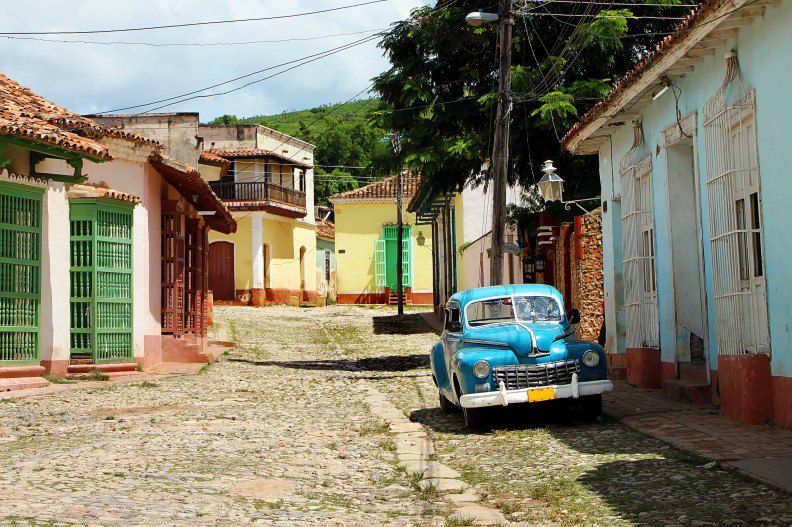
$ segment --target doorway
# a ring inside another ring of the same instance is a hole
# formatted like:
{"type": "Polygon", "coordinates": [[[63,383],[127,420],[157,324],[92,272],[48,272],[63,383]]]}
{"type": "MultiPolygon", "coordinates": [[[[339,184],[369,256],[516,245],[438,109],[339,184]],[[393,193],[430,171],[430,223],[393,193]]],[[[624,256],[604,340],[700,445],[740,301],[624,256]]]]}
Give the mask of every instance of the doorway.
{"type": "Polygon", "coordinates": [[[217,241],[209,244],[209,289],[213,291],[214,300],[235,300],[234,270],[234,247],[233,243],[226,241],[217,241]]]}
{"type": "Polygon", "coordinates": [[[706,363],[707,338],[704,279],[703,274],[703,247],[701,225],[700,197],[694,148],[695,139],[692,134],[678,134],[676,142],[667,147],[667,168],[668,204],[672,258],[672,274],[676,336],[675,349],[675,363],[690,363],[704,367],[706,363]]]}

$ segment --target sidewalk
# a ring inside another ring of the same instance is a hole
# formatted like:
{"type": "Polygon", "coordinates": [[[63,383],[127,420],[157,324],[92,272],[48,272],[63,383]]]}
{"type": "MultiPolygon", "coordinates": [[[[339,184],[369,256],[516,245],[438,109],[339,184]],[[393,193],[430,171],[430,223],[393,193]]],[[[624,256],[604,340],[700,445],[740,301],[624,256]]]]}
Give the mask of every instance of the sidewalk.
{"type": "MultiPolygon", "coordinates": [[[[623,382],[615,382],[615,391],[605,395],[603,404],[605,413],[635,429],[698,455],[738,470],[748,476],[780,489],[792,493],[792,431],[763,425],[745,425],[723,417],[715,407],[700,407],[670,400],[662,396],[660,390],[647,390],[635,388],[623,382]]],[[[442,319],[436,314],[429,312],[419,314],[439,335],[442,331],[442,319]]]]}
{"type": "Polygon", "coordinates": [[[663,397],[659,390],[646,390],[635,388],[623,382],[616,382],[614,392],[607,394],[604,399],[604,411],[631,427],[687,450],[736,469],[751,477],[792,493],[792,431],[763,425],[745,425],[723,417],[715,407],[699,407],[669,400],[663,397]]]}

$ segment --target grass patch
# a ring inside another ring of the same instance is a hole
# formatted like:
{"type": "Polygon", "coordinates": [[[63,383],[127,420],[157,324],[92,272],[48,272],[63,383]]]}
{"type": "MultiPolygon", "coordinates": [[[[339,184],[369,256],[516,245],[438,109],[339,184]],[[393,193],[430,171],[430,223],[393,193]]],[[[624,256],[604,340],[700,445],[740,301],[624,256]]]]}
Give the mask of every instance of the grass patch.
{"type": "Polygon", "coordinates": [[[470,526],[474,525],[474,521],[471,519],[464,519],[453,516],[446,519],[446,527],[457,527],[470,526]]]}
{"type": "Polygon", "coordinates": [[[53,384],[73,384],[77,382],[76,380],[73,380],[56,377],[50,376],[44,376],[44,378],[48,381],[53,384]]]}
{"type": "Polygon", "coordinates": [[[359,432],[361,436],[380,435],[388,433],[390,429],[388,424],[382,421],[381,423],[367,427],[361,429],[359,432]]]}
{"type": "Polygon", "coordinates": [[[257,510],[267,509],[274,510],[278,510],[283,508],[284,502],[283,498],[273,502],[268,501],[259,499],[255,499],[253,502],[254,508],[257,510]]]}
{"type": "Polygon", "coordinates": [[[109,376],[105,373],[98,369],[92,369],[90,372],[90,380],[97,381],[105,381],[109,380],[109,376]]]}
{"type": "Polygon", "coordinates": [[[153,382],[147,381],[142,381],[144,382],[135,385],[135,386],[143,388],[154,388],[158,387],[158,384],[153,382]]]}

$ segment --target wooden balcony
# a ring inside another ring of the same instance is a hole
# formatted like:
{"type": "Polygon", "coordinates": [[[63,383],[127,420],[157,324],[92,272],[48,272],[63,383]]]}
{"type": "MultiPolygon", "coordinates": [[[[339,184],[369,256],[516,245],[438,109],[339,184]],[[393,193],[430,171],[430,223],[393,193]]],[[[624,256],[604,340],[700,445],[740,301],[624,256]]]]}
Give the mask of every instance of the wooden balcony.
{"type": "Polygon", "coordinates": [[[210,186],[217,196],[232,210],[263,210],[284,216],[293,217],[302,217],[307,214],[306,205],[306,196],[305,192],[271,183],[258,181],[254,182],[233,182],[209,181],[210,186]]]}

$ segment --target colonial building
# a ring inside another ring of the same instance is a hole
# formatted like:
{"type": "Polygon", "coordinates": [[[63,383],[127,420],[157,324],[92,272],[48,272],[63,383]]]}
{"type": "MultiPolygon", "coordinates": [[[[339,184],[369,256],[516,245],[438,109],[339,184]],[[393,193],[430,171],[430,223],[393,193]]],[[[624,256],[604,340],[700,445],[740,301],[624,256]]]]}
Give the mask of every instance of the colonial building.
{"type": "Polygon", "coordinates": [[[337,281],[335,247],[335,227],[334,222],[321,218],[317,218],[316,231],[316,266],[317,294],[326,298],[328,301],[333,302],[337,300],[337,281]]]}
{"type": "MultiPolygon", "coordinates": [[[[384,304],[396,302],[398,277],[397,272],[398,230],[396,205],[397,197],[396,175],[350,191],[335,194],[329,198],[335,209],[335,245],[337,260],[338,303],[384,304]]],[[[418,226],[415,215],[407,210],[407,204],[414,194],[418,185],[418,177],[404,173],[402,187],[403,211],[403,284],[406,302],[414,304],[432,304],[432,251],[431,228],[418,226]]]]}
{"type": "Polygon", "coordinates": [[[236,125],[232,126],[202,126],[197,130],[203,146],[198,167],[212,188],[233,213],[239,226],[236,234],[211,233],[210,238],[210,286],[217,300],[231,300],[259,306],[267,302],[284,303],[294,296],[300,301],[315,301],[317,297],[315,264],[316,256],[316,228],[314,214],[313,145],[261,125],[236,125]]]}
{"type": "MultiPolygon", "coordinates": [[[[491,236],[492,220],[492,195],[485,186],[467,183],[461,192],[441,193],[433,192],[429,185],[423,183],[409,202],[408,210],[417,215],[417,225],[425,225],[431,228],[433,253],[432,257],[434,304],[436,310],[441,310],[450,296],[458,291],[490,285],[491,236]]],[[[503,284],[524,283],[522,261],[520,257],[519,237],[516,228],[507,226],[506,239],[506,250],[503,262],[503,284]]],[[[507,204],[518,204],[520,199],[520,188],[512,187],[507,190],[507,204]]]]}
{"type": "Polygon", "coordinates": [[[694,402],[718,402],[725,415],[748,423],[771,422],[792,427],[792,327],[788,322],[792,292],[789,261],[792,232],[788,227],[790,219],[788,168],[792,163],[792,151],[785,146],[792,137],[788,123],[792,103],[787,91],[792,81],[790,72],[792,0],[704,2],[629,73],[565,137],[562,144],[573,153],[599,156],[602,193],[605,295],[608,351],[615,366],[626,365],[629,382],[643,387],[663,387],[667,394],[694,402]]]}
{"type": "Polygon", "coordinates": [[[98,369],[110,372],[133,371],[139,366],[150,367],[163,360],[163,338],[179,338],[186,351],[200,354],[205,343],[206,317],[205,243],[209,229],[232,232],[236,225],[230,213],[193,169],[168,169],[173,161],[161,153],[162,144],[134,133],[105,127],[92,120],[73,113],[41,97],[5,76],[0,75],[0,290],[0,390],[45,385],[42,374],[61,376],[98,369]]]}

